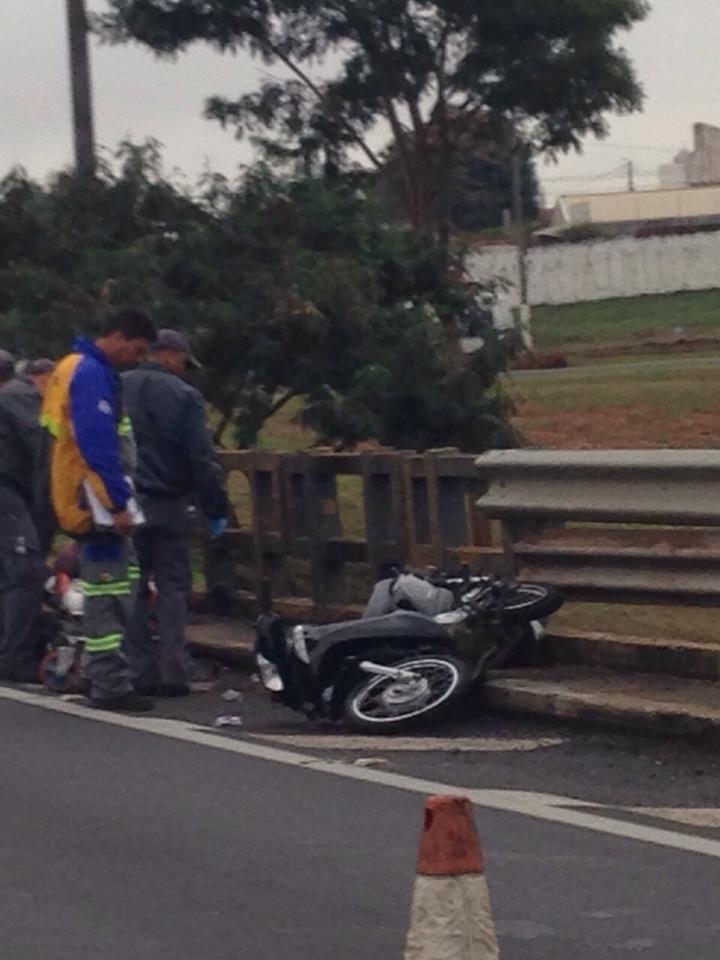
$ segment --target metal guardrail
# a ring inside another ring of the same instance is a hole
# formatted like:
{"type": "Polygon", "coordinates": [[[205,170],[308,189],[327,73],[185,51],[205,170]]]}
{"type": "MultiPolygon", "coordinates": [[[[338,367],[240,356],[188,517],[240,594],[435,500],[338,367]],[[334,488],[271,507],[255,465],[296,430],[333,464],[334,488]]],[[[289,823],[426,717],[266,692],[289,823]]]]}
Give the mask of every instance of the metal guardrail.
{"type": "Polygon", "coordinates": [[[694,605],[720,605],[720,451],[668,451],[493,451],[475,461],[486,489],[477,504],[485,517],[502,522],[504,571],[555,585],[572,598],[596,601],[694,605]]]}

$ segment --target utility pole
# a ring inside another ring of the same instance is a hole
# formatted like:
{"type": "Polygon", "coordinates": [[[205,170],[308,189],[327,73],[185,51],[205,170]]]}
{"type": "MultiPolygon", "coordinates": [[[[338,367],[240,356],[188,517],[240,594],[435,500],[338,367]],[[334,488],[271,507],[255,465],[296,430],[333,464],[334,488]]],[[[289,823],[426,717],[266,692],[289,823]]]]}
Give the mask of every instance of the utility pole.
{"type": "Polygon", "coordinates": [[[633,160],[626,160],[626,166],[628,181],[628,188],[629,192],[635,192],[634,165],[633,160]]]}
{"type": "Polygon", "coordinates": [[[95,176],[96,164],[91,75],[88,36],[89,29],[84,0],[66,0],[73,121],[75,158],[75,167],[77,175],[84,178],[91,178],[95,176]]]}
{"type": "Polygon", "coordinates": [[[517,252],[519,280],[520,284],[519,332],[525,349],[531,351],[534,345],[530,326],[531,316],[531,310],[528,300],[527,239],[524,223],[524,215],[522,191],[522,142],[514,135],[511,159],[512,185],[512,199],[515,243],[517,252]]]}

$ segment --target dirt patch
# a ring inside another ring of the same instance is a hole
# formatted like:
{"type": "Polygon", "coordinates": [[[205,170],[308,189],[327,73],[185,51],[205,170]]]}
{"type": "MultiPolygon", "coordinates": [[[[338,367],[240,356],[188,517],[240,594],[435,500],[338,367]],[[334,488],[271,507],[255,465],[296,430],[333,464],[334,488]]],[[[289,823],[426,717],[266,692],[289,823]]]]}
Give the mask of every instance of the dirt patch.
{"type": "Polygon", "coordinates": [[[562,352],[572,366],[582,365],[585,360],[628,358],[687,355],[712,352],[720,350],[720,337],[711,335],[680,335],[671,333],[666,336],[650,336],[646,334],[639,334],[616,341],[604,341],[600,344],[578,343],[569,343],[563,346],[562,352]]]}
{"type": "Polygon", "coordinates": [[[652,405],[620,405],[603,408],[566,410],[552,409],[537,403],[520,402],[512,422],[523,438],[525,446],[552,449],[645,449],[664,448],[687,449],[714,449],[720,446],[720,409],[673,416],[660,411],[652,405]]]}

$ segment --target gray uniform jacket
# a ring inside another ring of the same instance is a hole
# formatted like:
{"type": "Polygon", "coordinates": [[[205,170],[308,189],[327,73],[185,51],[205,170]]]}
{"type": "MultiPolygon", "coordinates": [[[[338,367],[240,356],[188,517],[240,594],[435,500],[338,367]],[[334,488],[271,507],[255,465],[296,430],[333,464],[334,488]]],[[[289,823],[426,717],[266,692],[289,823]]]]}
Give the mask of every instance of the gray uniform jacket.
{"type": "Polygon", "coordinates": [[[22,497],[37,527],[44,550],[48,548],[56,527],[49,491],[49,442],[39,424],[41,396],[33,384],[20,378],[15,378],[0,387],[0,488],[8,489],[22,497]]]}
{"type": "Polygon", "coordinates": [[[131,419],[137,447],[138,462],[136,480],[138,492],[147,497],[192,499],[210,519],[225,518],[229,509],[223,474],[217,459],[208,426],[204,400],[196,389],[158,364],[150,362],[122,376],[125,407],[131,419]]]}

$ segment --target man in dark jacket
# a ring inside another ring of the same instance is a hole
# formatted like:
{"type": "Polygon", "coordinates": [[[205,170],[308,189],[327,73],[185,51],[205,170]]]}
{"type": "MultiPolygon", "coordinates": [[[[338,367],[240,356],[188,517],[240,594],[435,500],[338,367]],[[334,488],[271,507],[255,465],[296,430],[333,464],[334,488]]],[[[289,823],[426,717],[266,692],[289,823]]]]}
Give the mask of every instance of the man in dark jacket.
{"type": "Polygon", "coordinates": [[[144,695],[183,696],[190,691],[185,633],[187,602],[192,587],[189,508],[195,502],[210,521],[213,534],[217,537],[227,524],[228,502],[221,469],[216,459],[202,395],[182,379],[188,368],[197,365],[186,337],[178,331],[166,329],[159,332],[148,363],[123,376],[124,395],[138,449],[137,489],[147,522],[135,537],[141,572],[138,599],[125,642],[136,691],[144,695]],[[158,646],[154,646],[148,627],[148,582],[153,577],[157,591],[158,646]]]}
{"type": "Polygon", "coordinates": [[[0,679],[21,682],[36,682],[39,657],[37,630],[43,596],[44,556],[36,524],[36,511],[44,505],[33,502],[41,466],[41,432],[39,424],[41,397],[34,385],[14,376],[15,360],[6,350],[0,353],[0,582],[2,590],[2,616],[0,622],[0,679]]]}

